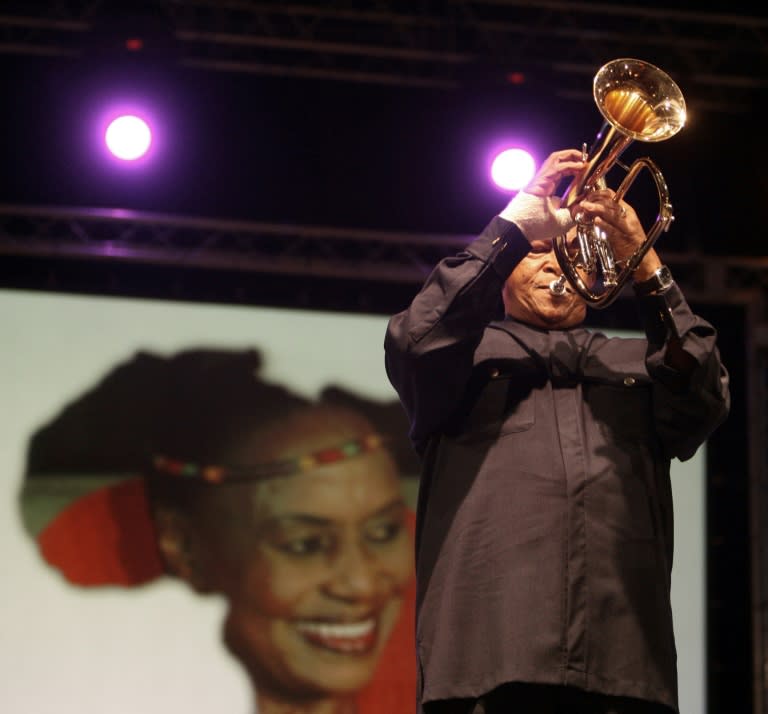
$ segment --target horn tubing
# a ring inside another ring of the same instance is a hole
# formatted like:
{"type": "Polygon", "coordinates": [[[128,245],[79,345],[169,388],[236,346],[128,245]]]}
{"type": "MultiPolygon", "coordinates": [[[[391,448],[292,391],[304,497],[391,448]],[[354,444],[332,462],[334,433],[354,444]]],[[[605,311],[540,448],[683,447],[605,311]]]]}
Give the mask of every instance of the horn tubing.
{"type": "MultiPolygon", "coordinates": [[[[668,75],[653,65],[636,59],[622,58],[607,63],[600,68],[593,79],[593,96],[605,121],[585,159],[587,163],[583,171],[572,180],[562,197],[561,206],[570,207],[591,190],[605,185],[605,176],[633,140],[656,142],[670,138],[685,125],[685,101],[678,87],[668,75]]],[[[564,278],[590,307],[603,308],[612,303],[662,231],[667,231],[674,218],[666,182],[658,166],[647,156],[634,161],[613,197],[616,202],[622,199],[643,169],[649,170],[656,185],[659,203],[659,212],[653,225],[646,233],[646,240],[625,263],[616,277],[614,285],[599,292],[593,291],[578,272],[577,261],[581,256],[581,250],[573,257],[568,254],[566,235],[557,236],[553,241],[555,253],[564,278]]],[[[614,263],[610,245],[605,244],[605,251],[594,270],[589,269],[588,276],[596,283],[598,276],[596,272],[611,273],[614,263]]],[[[585,222],[577,224],[580,231],[588,231],[592,224],[585,222]]]]}

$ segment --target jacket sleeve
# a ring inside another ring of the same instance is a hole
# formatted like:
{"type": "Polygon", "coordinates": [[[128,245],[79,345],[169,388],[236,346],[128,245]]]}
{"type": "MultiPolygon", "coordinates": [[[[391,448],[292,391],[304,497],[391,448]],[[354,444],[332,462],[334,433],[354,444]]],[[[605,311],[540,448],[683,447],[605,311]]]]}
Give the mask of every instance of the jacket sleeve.
{"type": "Polygon", "coordinates": [[[429,437],[443,426],[459,404],[472,371],[474,352],[488,323],[500,316],[501,291],[506,278],[529,250],[529,243],[515,224],[496,216],[479,236],[457,255],[443,259],[434,269],[408,308],[392,317],[389,321],[384,343],[387,374],[405,409],[411,424],[410,436],[418,451],[422,451],[429,437]]]}
{"type": "Polygon", "coordinates": [[[664,294],[639,298],[648,344],[645,360],[647,369],[654,382],[653,390],[655,426],[668,457],[676,457],[682,461],[691,458],[699,447],[726,418],[730,409],[729,375],[721,361],[716,342],[717,334],[713,326],[692,312],[678,286],[674,283],[664,294]],[[670,366],[667,357],[671,340],[677,340],[684,351],[693,358],[690,369],[683,372],[670,366]]]}

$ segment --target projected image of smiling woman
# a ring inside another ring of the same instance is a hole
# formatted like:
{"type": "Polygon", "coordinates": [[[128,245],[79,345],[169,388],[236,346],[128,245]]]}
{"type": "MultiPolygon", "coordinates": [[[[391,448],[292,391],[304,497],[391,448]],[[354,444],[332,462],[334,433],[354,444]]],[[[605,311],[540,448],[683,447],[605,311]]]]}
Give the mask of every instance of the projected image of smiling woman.
{"type": "Polygon", "coordinates": [[[44,557],[76,585],[140,584],[166,573],[186,581],[196,592],[220,594],[226,601],[223,642],[250,675],[258,714],[387,714],[411,705],[415,697],[415,662],[412,657],[413,607],[413,513],[403,498],[401,470],[389,437],[382,434],[381,410],[361,411],[362,400],[332,389],[315,401],[259,379],[256,353],[185,352],[169,360],[144,354],[121,366],[33,438],[25,492],[40,495],[47,485],[59,494],[68,474],[86,475],[128,470],[143,460],[140,477],[92,490],[70,504],[35,533],[44,557]],[[108,552],[103,543],[120,542],[119,552],[108,552]],[[99,532],[120,532],[118,539],[99,537],[99,532]],[[75,446],[77,434],[84,436],[82,452],[75,446]]]}
{"type": "Polygon", "coordinates": [[[243,433],[231,450],[224,469],[237,468],[232,481],[198,493],[182,512],[161,495],[163,475],[158,476],[157,515],[166,558],[171,568],[190,579],[198,588],[224,592],[230,605],[225,625],[225,644],[248,670],[258,690],[260,711],[267,712],[270,701],[352,696],[369,681],[400,612],[406,587],[412,573],[412,543],[406,520],[408,511],[401,495],[396,465],[367,420],[350,411],[329,406],[299,410],[271,428],[243,433]]]}

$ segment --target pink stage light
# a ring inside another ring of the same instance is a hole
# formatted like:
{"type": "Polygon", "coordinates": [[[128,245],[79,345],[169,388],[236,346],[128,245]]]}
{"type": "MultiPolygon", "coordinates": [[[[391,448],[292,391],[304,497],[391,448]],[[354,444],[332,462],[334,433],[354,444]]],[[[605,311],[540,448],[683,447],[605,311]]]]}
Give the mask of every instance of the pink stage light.
{"type": "Polygon", "coordinates": [[[145,155],[151,145],[152,134],[148,125],[144,120],[135,115],[122,115],[111,121],[105,132],[104,139],[108,148],[113,155],[122,160],[131,161],[138,159],[145,155]]]}
{"type": "Polygon", "coordinates": [[[498,153],[491,162],[491,178],[498,187],[504,190],[517,191],[524,187],[533,177],[536,168],[534,159],[529,152],[520,148],[509,148],[498,153]]]}

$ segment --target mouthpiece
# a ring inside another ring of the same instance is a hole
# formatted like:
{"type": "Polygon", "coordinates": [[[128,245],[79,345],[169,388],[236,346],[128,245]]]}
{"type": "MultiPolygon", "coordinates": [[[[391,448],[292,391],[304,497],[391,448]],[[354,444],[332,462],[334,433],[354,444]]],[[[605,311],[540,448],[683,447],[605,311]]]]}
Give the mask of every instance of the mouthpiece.
{"type": "Polygon", "coordinates": [[[549,289],[552,294],[556,296],[561,296],[565,293],[566,289],[566,279],[564,275],[561,275],[558,279],[551,281],[549,285],[549,289]]]}

